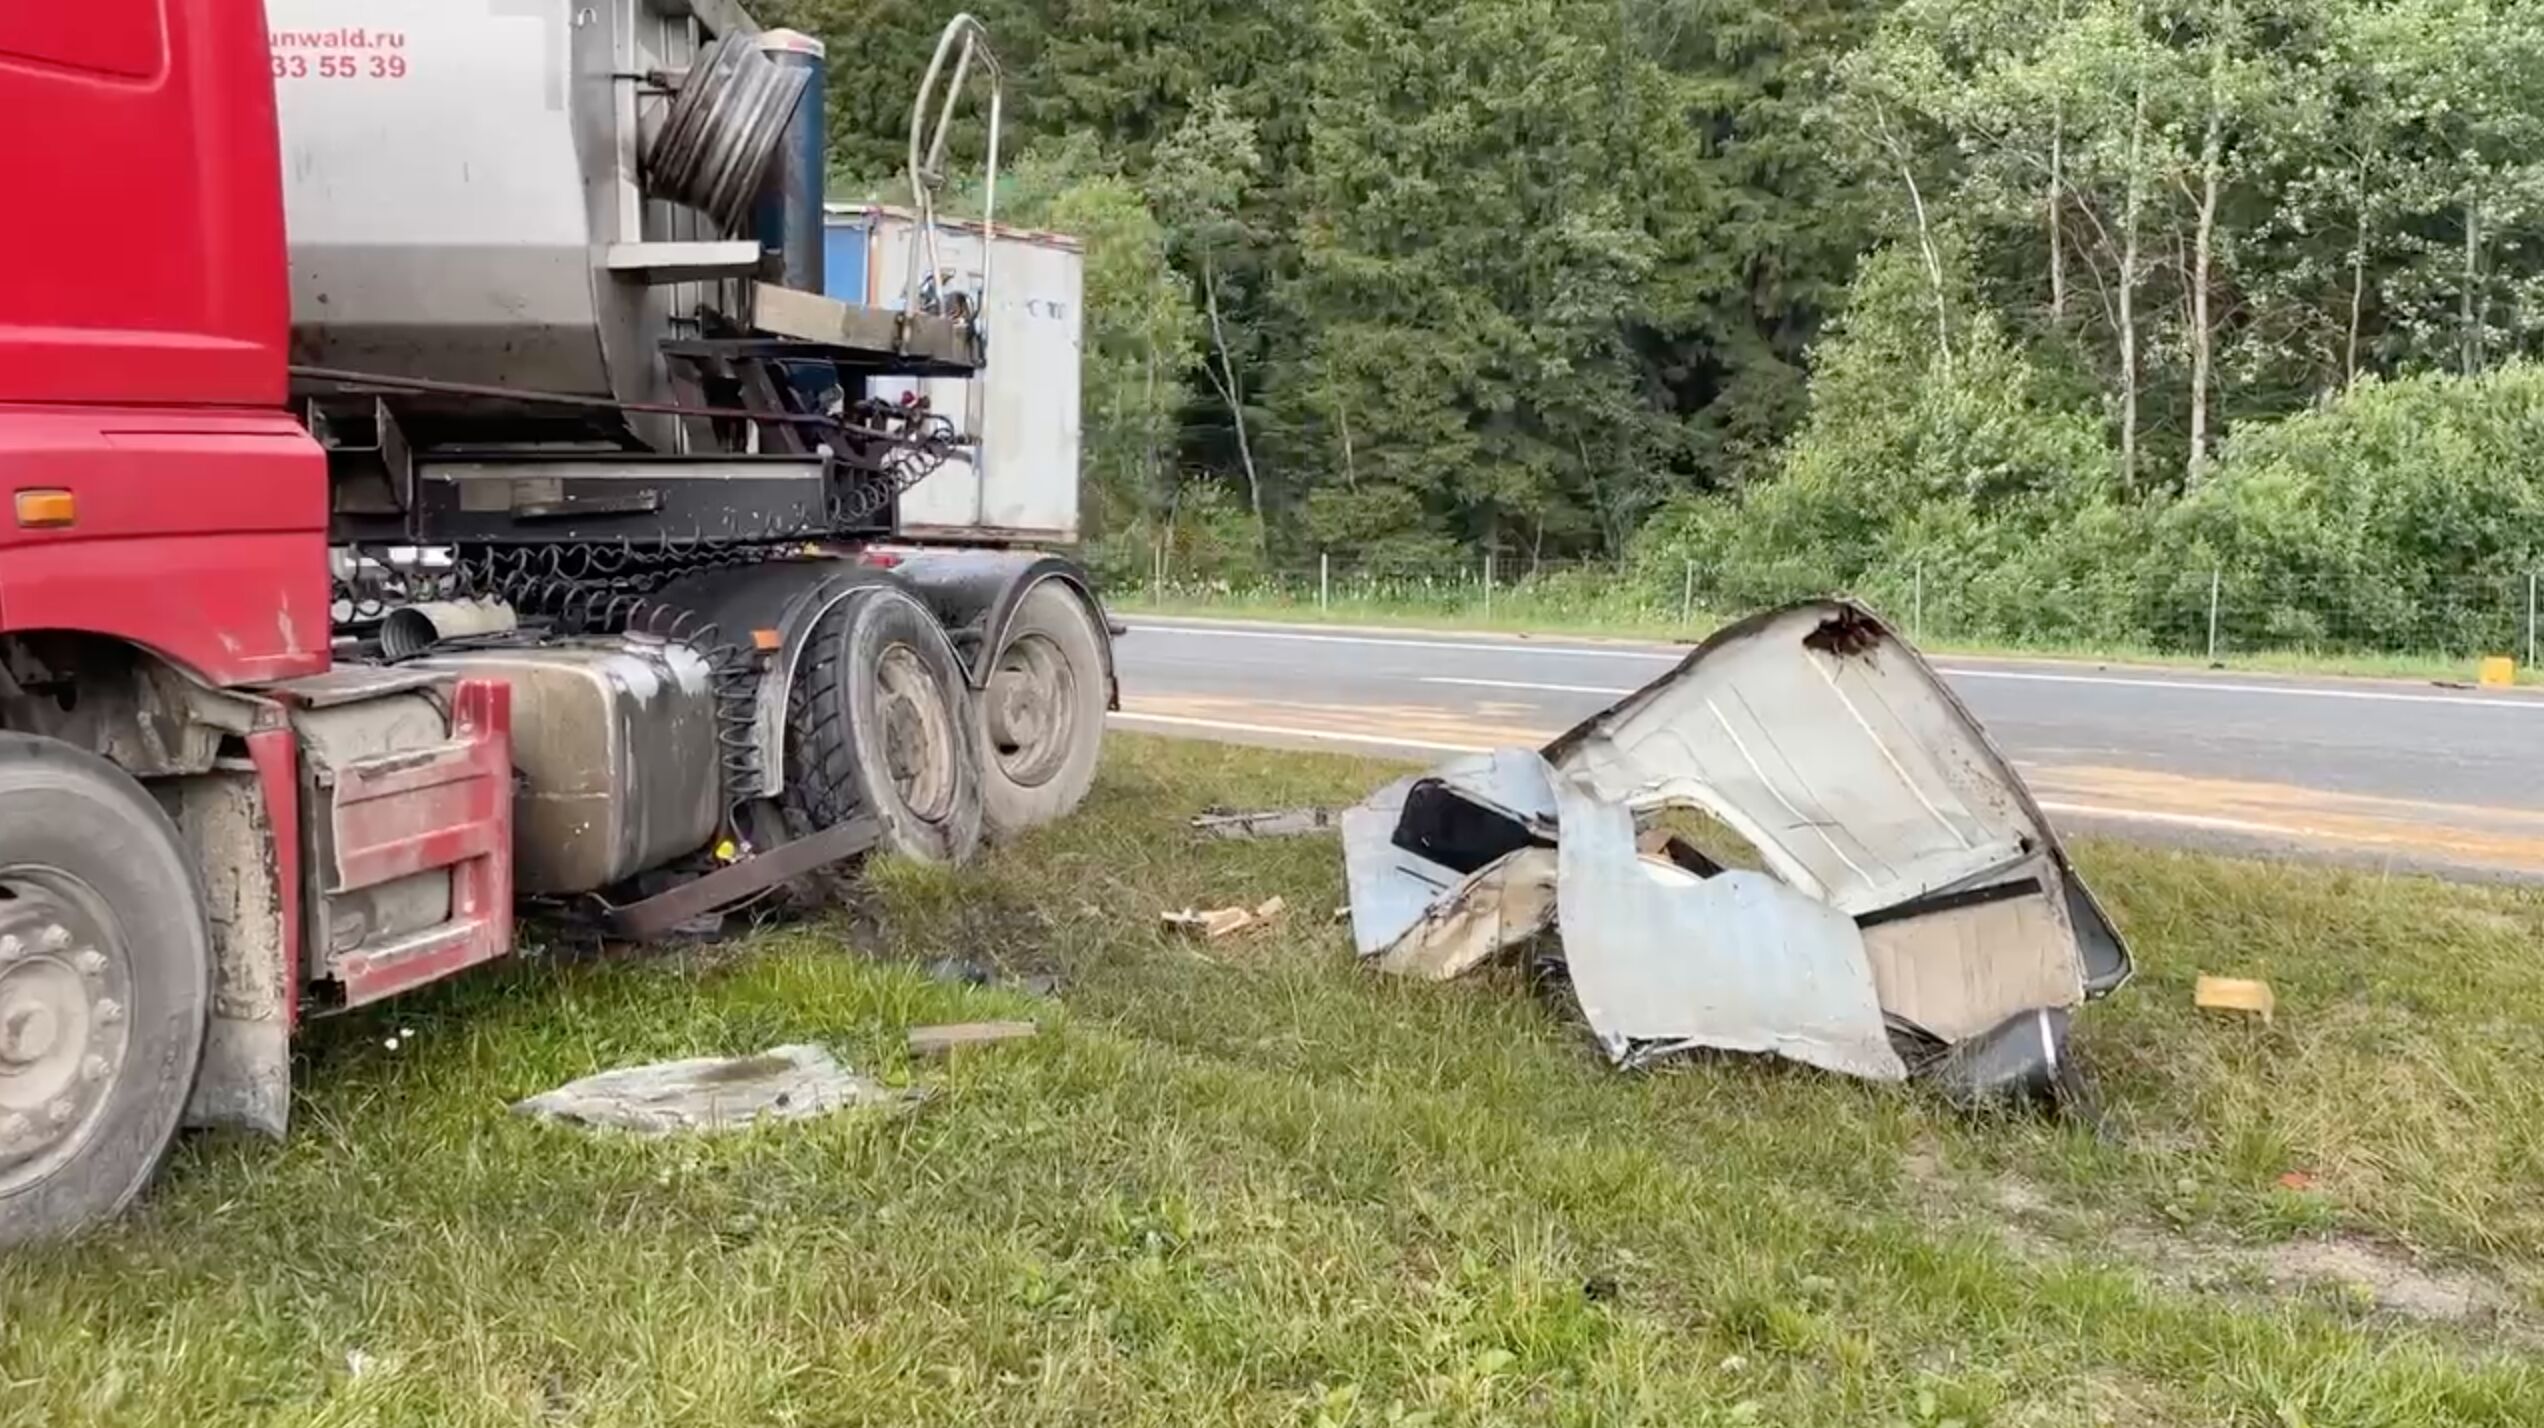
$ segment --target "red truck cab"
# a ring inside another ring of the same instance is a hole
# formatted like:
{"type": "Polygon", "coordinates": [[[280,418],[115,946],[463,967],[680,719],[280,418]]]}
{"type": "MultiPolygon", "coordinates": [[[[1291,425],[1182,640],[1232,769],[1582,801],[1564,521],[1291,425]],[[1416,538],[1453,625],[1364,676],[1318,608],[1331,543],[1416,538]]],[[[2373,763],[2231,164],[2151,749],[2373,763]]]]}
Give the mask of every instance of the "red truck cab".
{"type": "Polygon", "coordinates": [[[288,411],[289,293],[275,100],[261,6],[236,0],[88,0],[0,7],[0,134],[7,135],[13,221],[0,227],[0,653],[0,1243],[58,1233],[117,1210],[145,1184],[183,1117],[281,1130],[289,1103],[288,1042],[303,984],[319,972],[381,994],[510,946],[509,767],[505,687],[476,681],[410,695],[401,726],[366,714],[383,692],[331,674],[328,479],[323,451],[288,411]],[[393,945],[304,949],[303,925],[351,926],[343,905],[389,906],[388,889],[422,889],[434,926],[401,925],[393,945]],[[366,727],[345,739],[331,762],[310,732],[319,719],[366,727]]]}
{"type": "Polygon", "coordinates": [[[219,685],[313,674],[328,666],[326,469],[320,447],[285,413],[289,294],[273,89],[258,8],[215,0],[90,0],[0,9],[0,131],[8,134],[17,221],[0,228],[0,477],[14,508],[0,527],[0,632],[77,631],[129,641],[219,685]]]}

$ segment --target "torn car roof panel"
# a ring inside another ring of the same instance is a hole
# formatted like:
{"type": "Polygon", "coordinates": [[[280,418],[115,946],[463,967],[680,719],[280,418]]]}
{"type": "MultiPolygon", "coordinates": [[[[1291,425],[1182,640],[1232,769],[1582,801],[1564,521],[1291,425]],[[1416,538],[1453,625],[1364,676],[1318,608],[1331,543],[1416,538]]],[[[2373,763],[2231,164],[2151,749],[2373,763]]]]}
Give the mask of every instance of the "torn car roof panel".
{"type": "Polygon", "coordinates": [[[1564,773],[1588,776],[1604,797],[1638,806],[1684,800],[1704,806],[1751,840],[1789,882],[1854,914],[1892,905],[2020,861],[2043,832],[2014,775],[1915,652],[1850,605],[1816,602],[1745,620],[1708,639],[1675,670],[1562,736],[1546,749],[1547,760],[1564,773]],[[1804,644],[1823,625],[1857,620],[1869,627],[1835,654],[1804,644]]]}
{"type": "Polygon", "coordinates": [[[1677,668],[1554,740],[1544,754],[1559,776],[1583,778],[1604,798],[1643,808],[1682,802],[1701,807],[1755,845],[1771,869],[1793,886],[1855,916],[1866,916],[1941,893],[2036,877],[2046,906],[2033,924],[2056,942],[2084,990],[2098,995],[2125,980],[2130,966],[2117,933],[2080,882],[2020,777],[1922,656],[1863,608],[1845,600],[1804,601],[1734,622],[1703,642],[1677,668]]]}
{"type": "Polygon", "coordinates": [[[2129,955],[2018,775],[1924,659],[1861,606],[1815,599],[1728,625],[1665,675],[1537,751],[1496,749],[1387,786],[1341,817],[1356,946],[1387,971],[1451,977],[1557,924],[1581,1008],[1611,1057],[1628,1066],[1690,1045],[1773,1053],[1856,1075],[1893,1079],[1904,1073],[1888,1033],[1913,1030],[1945,1046],[1991,1035],[2030,1010],[2069,1007],[2126,981],[2129,955]],[[1699,810],[1751,843],[1768,873],[1730,870],[1656,823],[1637,838],[1637,818],[1677,805],[1699,810]]]}

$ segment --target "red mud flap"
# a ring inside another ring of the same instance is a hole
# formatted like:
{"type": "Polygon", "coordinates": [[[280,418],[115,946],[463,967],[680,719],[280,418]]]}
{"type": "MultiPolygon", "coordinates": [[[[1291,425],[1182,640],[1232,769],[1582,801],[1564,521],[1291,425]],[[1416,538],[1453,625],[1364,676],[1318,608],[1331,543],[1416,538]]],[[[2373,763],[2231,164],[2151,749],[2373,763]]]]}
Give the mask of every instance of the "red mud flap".
{"type": "Polygon", "coordinates": [[[450,916],[439,925],[329,954],[323,973],[341,983],[343,1006],[361,1006],[503,955],[512,948],[512,799],[510,688],[499,680],[461,679],[451,689],[448,738],[440,743],[346,760],[329,768],[323,796],[322,873],[330,899],[446,867],[450,870],[450,916]]]}

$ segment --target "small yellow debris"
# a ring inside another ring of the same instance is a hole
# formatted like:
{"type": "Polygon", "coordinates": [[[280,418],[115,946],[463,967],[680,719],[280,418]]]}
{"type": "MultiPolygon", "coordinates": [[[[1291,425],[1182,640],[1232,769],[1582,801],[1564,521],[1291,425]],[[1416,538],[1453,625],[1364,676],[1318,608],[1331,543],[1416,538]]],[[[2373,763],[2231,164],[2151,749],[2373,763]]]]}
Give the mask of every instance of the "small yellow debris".
{"type": "Polygon", "coordinates": [[[740,851],[738,845],[730,838],[719,840],[714,849],[714,856],[720,861],[730,863],[737,859],[740,851]]]}
{"type": "Polygon", "coordinates": [[[1163,915],[1164,922],[1170,929],[1204,936],[1214,940],[1230,935],[1252,923],[1252,913],[1238,906],[1204,911],[1189,908],[1181,911],[1169,911],[1163,915]]]}
{"type": "Polygon", "coordinates": [[[1229,907],[1206,910],[1189,909],[1164,913],[1163,920],[1170,929],[1201,935],[1211,940],[1217,940],[1240,932],[1267,926],[1281,918],[1287,908],[1284,899],[1276,896],[1253,908],[1229,907]]]}
{"type": "Polygon", "coordinates": [[[2484,687],[2509,687],[2515,684],[2515,661],[2508,656],[2485,657],[2479,664],[2478,683],[2484,687]]]}
{"type": "Polygon", "coordinates": [[[2216,977],[2204,975],[2198,977],[2195,987],[2194,1002],[2197,1007],[2210,1010],[2237,1011],[2257,1015],[2267,1024],[2272,1022],[2275,1012],[2275,994],[2268,983],[2261,980],[2216,977]]]}

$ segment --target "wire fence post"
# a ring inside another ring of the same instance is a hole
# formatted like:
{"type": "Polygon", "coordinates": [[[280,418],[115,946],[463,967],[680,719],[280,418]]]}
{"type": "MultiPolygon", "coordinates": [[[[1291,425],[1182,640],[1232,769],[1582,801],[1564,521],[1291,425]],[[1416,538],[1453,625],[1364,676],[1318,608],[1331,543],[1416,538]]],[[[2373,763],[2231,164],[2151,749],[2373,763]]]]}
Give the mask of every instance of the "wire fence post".
{"type": "Polygon", "coordinates": [[[1484,552],[1482,576],[1483,614],[1486,619],[1491,619],[1494,579],[1494,552],[1489,548],[1484,552]]]}
{"type": "Polygon", "coordinates": [[[1695,571],[1695,563],[1691,558],[1684,562],[1680,625],[1684,627],[1692,624],[1695,571]]]}
{"type": "Polygon", "coordinates": [[[1152,556],[1152,605],[1162,606],[1166,564],[1165,544],[1161,541],[1153,545],[1152,556]]]}
{"type": "Polygon", "coordinates": [[[1320,551],[1320,556],[1318,607],[1320,611],[1328,611],[1330,603],[1330,552],[1320,551]]]}
{"type": "Polygon", "coordinates": [[[1921,559],[1914,563],[1912,578],[1912,641],[1923,643],[1923,564],[1921,559]]]}
{"type": "Polygon", "coordinates": [[[2214,663],[2218,654],[2220,589],[2222,582],[2222,569],[2213,566],[2208,606],[2207,647],[2207,659],[2214,663]]]}

